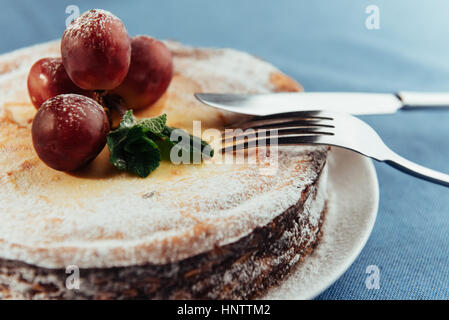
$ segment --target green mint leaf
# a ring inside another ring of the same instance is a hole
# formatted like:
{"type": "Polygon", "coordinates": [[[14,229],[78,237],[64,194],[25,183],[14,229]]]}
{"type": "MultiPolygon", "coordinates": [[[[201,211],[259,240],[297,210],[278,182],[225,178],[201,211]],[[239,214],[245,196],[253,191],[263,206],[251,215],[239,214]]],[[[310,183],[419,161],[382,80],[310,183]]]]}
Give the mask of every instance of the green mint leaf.
{"type": "Polygon", "coordinates": [[[156,143],[152,140],[148,138],[144,135],[141,136],[133,141],[128,142],[125,146],[126,157],[127,165],[127,170],[131,172],[136,174],[141,177],[146,177],[154,170],[159,166],[161,159],[160,152],[156,143]]]}
{"type": "Polygon", "coordinates": [[[129,128],[136,124],[136,119],[134,118],[132,110],[128,110],[124,115],[120,123],[120,128],[129,128]]]}
{"type": "Polygon", "coordinates": [[[163,114],[157,117],[144,119],[138,121],[138,124],[144,128],[144,129],[153,134],[157,135],[161,133],[162,133],[166,126],[166,114],[163,114]]]}
{"type": "Polygon", "coordinates": [[[136,174],[141,177],[146,177],[159,166],[161,159],[161,155],[157,144],[147,136],[148,129],[138,123],[135,119],[130,109],[124,115],[119,127],[108,134],[107,139],[107,144],[110,151],[110,161],[114,166],[120,170],[131,172],[136,174]]]}
{"type": "Polygon", "coordinates": [[[210,145],[206,142],[198,138],[191,135],[184,130],[168,127],[166,125],[167,118],[165,114],[152,118],[136,120],[131,110],[125,113],[118,128],[110,132],[107,137],[107,144],[110,151],[110,162],[118,169],[136,174],[141,177],[146,177],[159,166],[161,159],[170,160],[170,155],[174,147],[178,152],[178,157],[188,154],[188,160],[192,162],[199,161],[213,156],[214,152],[210,145]]]}

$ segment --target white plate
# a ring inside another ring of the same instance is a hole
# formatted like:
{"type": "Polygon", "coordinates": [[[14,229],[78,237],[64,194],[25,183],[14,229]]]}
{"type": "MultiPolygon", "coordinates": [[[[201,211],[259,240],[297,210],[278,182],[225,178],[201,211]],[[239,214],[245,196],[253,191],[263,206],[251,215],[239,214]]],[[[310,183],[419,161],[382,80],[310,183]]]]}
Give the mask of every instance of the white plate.
{"type": "Polygon", "coordinates": [[[343,149],[333,148],[329,158],[329,197],[328,210],[323,227],[323,237],[320,243],[313,253],[300,262],[286,279],[279,286],[271,288],[262,299],[312,299],[324,291],[344,273],[354,261],[364,246],[371,232],[377,215],[379,198],[379,191],[376,173],[371,160],[358,154],[343,149]]]}

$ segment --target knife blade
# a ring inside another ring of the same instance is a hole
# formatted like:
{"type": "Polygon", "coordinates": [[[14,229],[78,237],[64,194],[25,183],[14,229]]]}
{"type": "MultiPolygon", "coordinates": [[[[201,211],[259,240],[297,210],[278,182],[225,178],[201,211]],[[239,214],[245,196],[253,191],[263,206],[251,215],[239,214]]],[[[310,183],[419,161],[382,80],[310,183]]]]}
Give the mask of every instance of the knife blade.
{"type": "Polygon", "coordinates": [[[402,109],[406,110],[410,109],[433,108],[449,107],[449,93],[441,92],[400,92],[395,94],[381,93],[332,92],[283,92],[281,93],[255,94],[228,94],[206,93],[195,93],[196,98],[207,105],[224,110],[245,114],[254,115],[266,115],[275,113],[288,112],[307,110],[325,110],[350,113],[358,115],[369,114],[385,114],[394,113],[402,109]]]}

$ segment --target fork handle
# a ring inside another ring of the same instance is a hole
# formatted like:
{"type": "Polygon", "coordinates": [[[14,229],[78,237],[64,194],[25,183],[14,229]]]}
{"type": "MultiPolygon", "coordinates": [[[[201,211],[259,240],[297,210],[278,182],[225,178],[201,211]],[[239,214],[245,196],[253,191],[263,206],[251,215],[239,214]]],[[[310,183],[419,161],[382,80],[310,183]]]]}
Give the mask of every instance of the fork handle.
{"type": "Polygon", "coordinates": [[[425,167],[408,160],[391,151],[390,159],[384,160],[387,164],[403,172],[424,180],[425,180],[448,187],[449,187],[449,175],[444,173],[439,172],[425,167]]]}

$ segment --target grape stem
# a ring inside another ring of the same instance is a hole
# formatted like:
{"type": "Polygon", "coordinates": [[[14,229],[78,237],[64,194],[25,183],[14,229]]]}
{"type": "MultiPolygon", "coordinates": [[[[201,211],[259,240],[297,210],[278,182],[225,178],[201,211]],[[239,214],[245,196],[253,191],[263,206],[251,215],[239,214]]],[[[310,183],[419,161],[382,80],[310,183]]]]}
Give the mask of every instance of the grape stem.
{"type": "Polygon", "coordinates": [[[121,118],[126,113],[127,109],[124,104],[124,101],[118,96],[110,95],[108,95],[103,97],[104,106],[105,106],[118,112],[121,118]]]}
{"type": "Polygon", "coordinates": [[[105,91],[107,90],[96,90],[93,92],[95,100],[101,105],[104,107],[104,103],[103,99],[107,92],[105,91]]]}
{"type": "Polygon", "coordinates": [[[111,128],[113,127],[113,119],[112,112],[117,113],[121,120],[125,113],[126,113],[127,109],[122,98],[116,95],[112,95],[108,94],[106,90],[95,90],[94,93],[94,97],[97,102],[103,107],[108,117],[111,128]]]}

